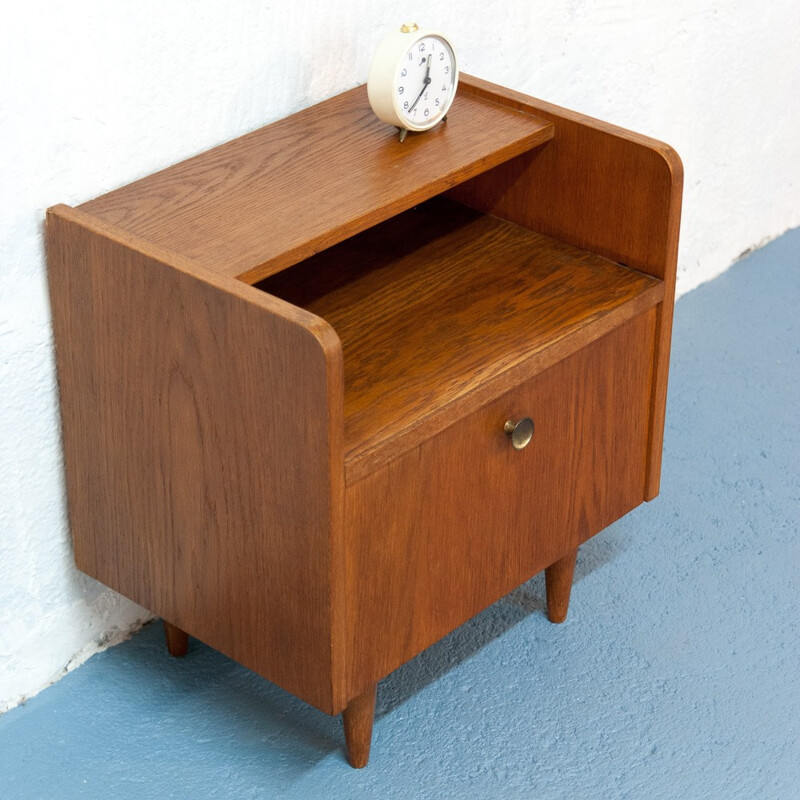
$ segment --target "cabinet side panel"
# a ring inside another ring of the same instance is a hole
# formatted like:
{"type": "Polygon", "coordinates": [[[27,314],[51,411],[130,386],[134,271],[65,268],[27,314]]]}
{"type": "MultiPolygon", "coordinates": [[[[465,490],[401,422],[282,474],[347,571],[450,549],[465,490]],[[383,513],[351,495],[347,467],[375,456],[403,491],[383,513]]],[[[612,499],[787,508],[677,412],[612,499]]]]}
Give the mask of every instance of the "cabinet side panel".
{"type": "Polygon", "coordinates": [[[554,138],[545,146],[518,157],[471,180],[451,192],[455,199],[660,278],[665,281],[665,296],[658,313],[648,452],[648,475],[644,497],[649,500],[656,496],[659,488],[684,168],[675,150],[662,142],[469,76],[461,76],[460,90],[528,111],[554,124],[554,138]]]}
{"type": "Polygon", "coordinates": [[[348,675],[349,694],[355,695],[619,518],[643,500],[655,309],[650,310],[479,409],[375,473],[347,487],[346,519],[348,627],[352,657],[348,675]],[[536,425],[533,440],[524,450],[514,451],[502,427],[507,419],[516,420],[529,415],[536,425]]]}
{"type": "Polygon", "coordinates": [[[555,124],[551,142],[492,169],[455,188],[451,193],[468,204],[659,278],[674,283],[683,178],[682,163],[673,149],[662,142],[469,76],[462,81],[461,89],[532,113],[555,124]]]}
{"type": "Polygon", "coordinates": [[[94,227],[88,215],[57,208],[48,215],[48,260],[60,389],[70,522],[78,568],[321,709],[333,711],[331,628],[332,609],[331,551],[342,511],[341,422],[341,354],[336,337],[314,328],[316,318],[228,279],[209,282],[187,262],[176,264],[94,227]]]}

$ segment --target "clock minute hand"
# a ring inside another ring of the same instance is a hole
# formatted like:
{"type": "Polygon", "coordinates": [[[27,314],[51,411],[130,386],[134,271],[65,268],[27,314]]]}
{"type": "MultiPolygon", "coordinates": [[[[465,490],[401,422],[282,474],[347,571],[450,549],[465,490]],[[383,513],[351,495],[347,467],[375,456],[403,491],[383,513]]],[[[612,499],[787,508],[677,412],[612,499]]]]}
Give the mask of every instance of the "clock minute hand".
{"type": "Polygon", "coordinates": [[[409,108],[408,110],[409,114],[414,108],[417,104],[425,92],[428,86],[431,82],[430,74],[431,64],[431,53],[427,58],[427,68],[426,73],[423,84],[423,88],[414,102],[409,108]]]}

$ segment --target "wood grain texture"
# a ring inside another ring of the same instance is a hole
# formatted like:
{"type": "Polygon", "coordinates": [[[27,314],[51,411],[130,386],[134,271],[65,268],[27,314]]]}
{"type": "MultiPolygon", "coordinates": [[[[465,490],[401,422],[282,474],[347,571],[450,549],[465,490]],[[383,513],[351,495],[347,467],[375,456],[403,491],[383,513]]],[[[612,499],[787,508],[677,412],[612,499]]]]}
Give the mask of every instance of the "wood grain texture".
{"type": "Polygon", "coordinates": [[[335,334],[320,319],[235,281],[212,275],[175,256],[149,247],[78,211],[59,206],[49,212],[47,226],[50,289],[56,337],[70,521],[78,568],[323,710],[334,713],[344,706],[342,667],[332,632],[339,624],[343,599],[336,594],[341,583],[340,543],[343,501],[341,348],[335,334]]]}
{"type": "Polygon", "coordinates": [[[82,210],[216,271],[252,283],[400,212],[484,170],[550,139],[553,126],[528,114],[467,93],[456,98],[445,123],[421,135],[410,134],[404,143],[399,142],[396,129],[377,120],[369,106],[364,85],[82,205],[82,210]]]}
{"type": "Polygon", "coordinates": [[[553,564],[643,500],[652,360],[656,312],[653,307],[602,338],[477,411],[347,489],[346,513],[349,692],[355,695],[544,568],[553,564]],[[536,427],[533,441],[522,451],[513,451],[503,430],[505,420],[531,416],[536,427]]]}
{"type": "Polygon", "coordinates": [[[355,768],[364,768],[368,763],[370,751],[375,709],[377,685],[373,684],[349,702],[347,708],[343,712],[343,723],[349,764],[355,768]]]}
{"type": "Polygon", "coordinates": [[[683,166],[675,150],[661,142],[466,75],[460,82],[459,91],[495,101],[535,115],[555,124],[554,138],[548,146],[525,154],[458,187],[453,196],[466,203],[664,280],[665,294],[659,313],[648,456],[648,500],[656,496],[659,488],[683,181],[683,166]]]}
{"type": "Polygon", "coordinates": [[[411,449],[481,403],[491,399],[661,300],[663,292],[662,282],[505,221],[480,213],[438,197],[258,284],[261,289],[310,310],[330,322],[343,344],[345,385],[345,459],[348,483],[361,479],[372,470],[411,449]]]}
{"type": "Polygon", "coordinates": [[[552,564],[545,569],[547,612],[549,620],[554,623],[563,623],[567,617],[577,553],[577,548],[552,564]]]}

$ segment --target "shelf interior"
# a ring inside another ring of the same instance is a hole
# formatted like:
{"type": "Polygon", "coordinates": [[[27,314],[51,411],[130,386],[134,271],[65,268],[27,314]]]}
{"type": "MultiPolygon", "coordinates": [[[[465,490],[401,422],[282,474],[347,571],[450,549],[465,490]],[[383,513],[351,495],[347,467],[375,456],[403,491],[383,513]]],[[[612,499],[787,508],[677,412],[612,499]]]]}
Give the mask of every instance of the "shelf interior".
{"type": "Polygon", "coordinates": [[[307,309],[327,320],[338,333],[343,346],[345,386],[345,463],[418,426],[421,421],[497,378],[505,371],[555,346],[588,327],[618,316],[620,321],[659,302],[664,293],[661,281],[514,224],[471,209],[439,196],[258,283],[256,287],[307,309]]]}

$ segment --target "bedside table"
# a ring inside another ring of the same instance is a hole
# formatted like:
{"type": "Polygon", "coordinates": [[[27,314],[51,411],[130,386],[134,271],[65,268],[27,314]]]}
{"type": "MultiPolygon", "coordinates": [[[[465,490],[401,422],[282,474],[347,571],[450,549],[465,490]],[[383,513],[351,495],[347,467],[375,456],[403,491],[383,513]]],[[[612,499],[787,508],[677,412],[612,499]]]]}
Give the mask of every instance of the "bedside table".
{"type": "Polygon", "coordinates": [[[329,714],[343,713],[350,764],[364,767],[369,755],[376,685],[381,678],[544,568],[549,617],[565,619],[578,545],[658,492],[682,183],[681,161],[663,144],[464,75],[446,123],[404,141],[373,116],[362,86],[75,208],[56,206],[48,211],[47,246],[62,413],[70,525],[78,568],[164,618],[169,652],[184,654],[189,633],[329,714]]]}

